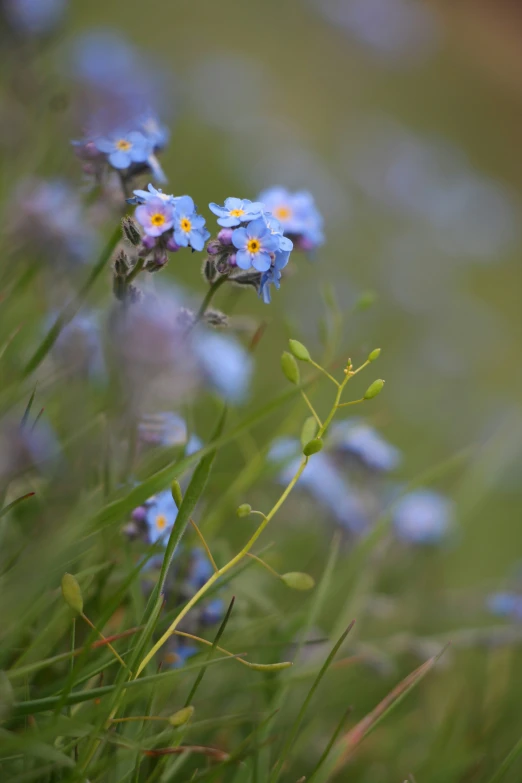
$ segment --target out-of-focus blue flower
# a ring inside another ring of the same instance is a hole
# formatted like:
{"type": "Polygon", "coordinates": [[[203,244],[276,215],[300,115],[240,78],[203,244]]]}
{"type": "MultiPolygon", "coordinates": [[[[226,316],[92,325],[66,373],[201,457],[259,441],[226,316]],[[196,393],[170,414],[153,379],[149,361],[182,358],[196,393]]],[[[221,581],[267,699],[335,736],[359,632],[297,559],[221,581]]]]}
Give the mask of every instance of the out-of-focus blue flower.
{"type": "Polygon", "coordinates": [[[209,207],[214,214],[218,216],[217,223],[224,227],[233,227],[238,226],[244,222],[248,222],[257,218],[261,217],[265,206],[260,202],[252,202],[247,199],[242,199],[230,197],[225,200],[224,206],[220,206],[215,203],[210,203],[209,207]]]}
{"type": "Polygon", "coordinates": [[[152,445],[158,445],[167,447],[186,444],[187,440],[187,426],[185,421],[179,414],[172,412],[162,412],[157,414],[150,414],[143,416],[138,425],[138,432],[141,441],[152,445]]]}
{"type": "Polygon", "coordinates": [[[187,642],[179,642],[176,647],[176,651],[167,653],[164,660],[165,663],[173,668],[182,668],[190,658],[198,654],[199,650],[196,645],[187,642]]]}
{"type": "Polygon", "coordinates": [[[194,547],[191,551],[187,582],[195,593],[205,584],[212,575],[213,569],[211,562],[203,549],[199,547],[194,547]]]}
{"type": "MultiPolygon", "coordinates": [[[[353,489],[346,478],[342,476],[337,467],[329,455],[323,451],[312,456],[297,483],[297,487],[306,489],[318,503],[326,508],[332,515],[334,519],[353,533],[361,533],[369,524],[368,513],[361,499],[353,489]]],[[[279,474],[279,482],[287,485],[297,471],[301,458],[299,454],[301,450],[299,442],[285,437],[274,441],[268,455],[268,460],[284,465],[279,474]]]]}
{"type": "Polygon", "coordinates": [[[8,22],[16,31],[28,35],[42,35],[51,32],[61,21],[67,5],[67,0],[4,0],[2,8],[8,22]]]}
{"type": "Polygon", "coordinates": [[[146,191],[139,189],[133,191],[134,197],[126,200],[127,202],[134,205],[143,204],[153,199],[160,199],[174,206],[179,199],[179,197],[175,197],[172,195],[166,194],[160,189],[156,189],[150,182],[146,191]]]}
{"type": "Polygon", "coordinates": [[[452,502],[447,498],[434,491],[424,489],[420,489],[407,494],[397,502],[393,510],[393,523],[396,534],[400,539],[413,544],[435,544],[440,542],[449,532],[454,521],[454,507],[452,502]]]}
{"type": "Polygon", "coordinates": [[[90,227],[77,192],[65,182],[58,180],[45,181],[28,179],[21,182],[16,190],[9,216],[9,224],[15,241],[33,245],[38,253],[38,257],[44,256],[53,262],[62,261],[66,263],[88,260],[96,250],[97,235],[94,229],[90,227]]]}
{"type": "Polygon", "coordinates": [[[175,218],[173,207],[167,200],[156,197],[154,197],[137,207],[135,214],[136,218],[141,225],[148,236],[157,237],[170,230],[174,226],[175,218]]]}
{"type": "Polygon", "coordinates": [[[203,250],[206,240],[210,237],[210,233],[205,229],[205,218],[196,213],[194,203],[191,197],[187,196],[182,196],[176,200],[174,211],[174,241],[181,247],[186,247],[190,245],[193,249],[199,251],[203,250]]]}
{"type": "Polygon", "coordinates": [[[323,220],[310,193],[304,192],[291,193],[284,188],[279,186],[263,191],[258,197],[265,205],[266,210],[280,223],[282,230],[292,238],[300,250],[312,250],[324,243],[323,220]]]}
{"type": "Polygon", "coordinates": [[[223,600],[219,598],[216,598],[211,600],[203,607],[201,615],[201,620],[203,624],[208,625],[216,624],[223,618],[225,611],[225,605],[223,600]]]}
{"type": "Polygon", "coordinates": [[[252,357],[242,345],[232,336],[219,334],[215,332],[198,331],[193,340],[194,351],[206,378],[217,391],[232,403],[241,403],[247,395],[253,370],[253,364],[252,357]]]}
{"type": "Polygon", "coordinates": [[[165,490],[152,497],[144,504],[145,512],[144,520],[146,525],[149,539],[151,543],[159,542],[166,544],[169,536],[173,528],[178,512],[170,490],[165,490]]]}
{"type": "Polygon", "coordinates": [[[248,227],[242,227],[235,230],[232,236],[232,242],[237,251],[236,256],[237,266],[244,270],[254,267],[257,271],[264,272],[268,271],[272,262],[272,257],[279,248],[279,242],[261,217],[249,223],[248,227]]]}
{"type": "Polygon", "coordinates": [[[384,440],[376,430],[361,421],[355,420],[346,420],[333,424],[328,440],[328,447],[337,451],[349,454],[357,458],[363,465],[371,470],[382,472],[387,472],[395,469],[401,461],[400,451],[384,440]]]}
{"type": "Polygon", "coordinates": [[[122,130],[118,130],[106,136],[98,137],[93,140],[95,146],[97,150],[105,154],[110,165],[117,169],[126,169],[133,163],[145,163],[153,151],[153,143],[142,133],[135,130],[130,131],[122,130]]]}
{"type": "MultiPolygon", "coordinates": [[[[106,368],[103,353],[102,337],[99,314],[95,312],[83,311],[73,318],[62,330],[53,347],[52,353],[59,363],[68,371],[73,373],[84,372],[92,379],[100,379],[104,377],[106,368]]],[[[54,325],[58,316],[55,314],[52,319],[54,325]]]]}
{"type": "Polygon", "coordinates": [[[27,425],[23,426],[15,419],[4,419],[0,421],[0,479],[5,482],[26,470],[33,468],[43,471],[54,467],[61,453],[60,445],[53,429],[45,417],[40,417],[35,426],[27,425]]]}
{"type": "Polygon", "coordinates": [[[487,608],[494,614],[511,618],[518,621],[522,621],[522,595],[512,592],[495,593],[487,598],[487,608]]]}

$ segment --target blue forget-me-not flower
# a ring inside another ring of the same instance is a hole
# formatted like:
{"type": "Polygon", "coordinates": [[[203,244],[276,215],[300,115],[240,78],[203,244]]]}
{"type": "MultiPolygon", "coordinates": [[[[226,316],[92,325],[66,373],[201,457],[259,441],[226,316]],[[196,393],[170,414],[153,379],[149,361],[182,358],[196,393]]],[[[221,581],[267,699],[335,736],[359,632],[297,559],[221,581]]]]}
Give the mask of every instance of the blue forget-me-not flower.
{"type": "Polygon", "coordinates": [[[241,223],[245,223],[260,217],[263,213],[264,209],[263,203],[259,202],[252,202],[247,199],[241,199],[233,197],[229,197],[224,201],[224,206],[220,206],[215,203],[210,203],[209,207],[214,214],[218,216],[217,224],[227,228],[239,226],[241,223]]]}

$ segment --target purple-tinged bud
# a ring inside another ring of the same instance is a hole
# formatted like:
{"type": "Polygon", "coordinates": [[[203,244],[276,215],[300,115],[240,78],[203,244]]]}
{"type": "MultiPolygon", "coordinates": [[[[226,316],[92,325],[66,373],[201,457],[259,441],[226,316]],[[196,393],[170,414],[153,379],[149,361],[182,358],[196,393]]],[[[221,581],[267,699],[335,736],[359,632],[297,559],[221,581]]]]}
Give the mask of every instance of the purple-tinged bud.
{"type": "Polygon", "coordinates": [[[145,522],[147,515],[147,510],[144,506],[140,506],[133,510],[131,517],[133,521],[140,522],[145,522]]]}
{"type": "Polygon", "coordinates": [[[150,250],[155,247],[156,243],[156,238],[152,236],[147,235],[143,237],[142,243],[143,247],[147,250],[150,250]]]}
{"type": "Polygon", "coordinates": [[[213,240],[207,244],[207,248],[206,249],[208,254],[211,255],[218,255],[221,251],[221,243],[216,240],[213,240]]]}
{"type": "Polygon", "coordinates": [[[167,240],[166,245],[166,249],[171,252],[177,252],[180,248],[180,247],[175,241],[172,237],[167,240]]]}
{"type": "Polygon", "coordinates": [[[296,241],[295,245],[298,250],[305,252],[309,252],[315,249],[316,245],[308,237],[300,236],[296,241]]]}
{"type": "Polygon", "coordinates": [[[224,228],[219,231],[217,236],[218,240],[224,245],[232,245],[232,240],[233,228],[224,228]]]}
{"type": "Polygon", "coordinates": [[[235,267],[237,266],[237,262],[236,253],[232,253],[228,258],[228,262],[231,267],[235,267]]]}

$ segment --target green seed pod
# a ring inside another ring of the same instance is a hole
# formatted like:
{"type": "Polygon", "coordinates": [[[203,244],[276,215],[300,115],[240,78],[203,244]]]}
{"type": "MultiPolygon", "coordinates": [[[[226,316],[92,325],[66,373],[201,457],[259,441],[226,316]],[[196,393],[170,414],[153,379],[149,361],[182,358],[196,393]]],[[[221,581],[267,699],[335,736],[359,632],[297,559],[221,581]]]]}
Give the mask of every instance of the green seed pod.
{"type": "Polygon", "coordinates": [[[281,357],[281,364],[282,370],[286,378],[293,384],[298,385],[300,381],[300,373],[295,359],[293,355],[285,351],[281,357]]]}
{"type": "Polygon", "coordinates": [[[375,349],[370,353],[368,357],[368,361],[372,362],[379,358],[382,349],[378,348],[376,349],[375,349]]]}
{"type": "Polygon", "coordinates": [[[384,386],[384,380],[378,379],[373,382],[368,388],[364,394],[363,399],[368,400],[372,399],[378,395],[382,390],[384,386]]]}
{"type": "Polygon", "coordinates": [[[319,438],[315,438],[310,441],[304,446],[303,450],[303,454],[308,457],[322,450],[323,446],[323,441],[319,438]]]}
{"type": "Polygon", "coordinates": [[[306,362],[310,362],[311,358],[310,354],[307,348],[300,342],[290,338],[289,343],[290,351],[296,359],[306,362]]]}
{"type": "Polygon", "coordinates": [[[61,585],[62,594],[65,601],[71,609],[79,614],[83,614],[83,599],[80,587],[75,577],[69,573],[65,573],[62,578],[61,585]]]}
{"type": "Polygon", "coordinates": [[[128,216],[123,217],[121,222],[122,226],[122,230],[125,237],[133,246],[138,246],[141,241],[141,235],[137,224],[132,217],[128,216]]]}
{"type": "Polygon", "coordinates": [[[172,715],[168,718],[170,725],[175,727],[179,727],[187,723],[192,717],[194,713],[194,706],[188,706],[183,708],[172,715]]]}
{"type": "Polygon", "coordinates": [[[308,574],[301,572],[290,572],[280,576],[287,586],[293,589],[304,591],[312,589],[314,587],[315,583],[314,579],[308,574]]]}
{"type": "Polygon", "coordinates": [[[247,503],[240,505],[237,509],[236,513],[238,517],[246,517],[250,515],[252,511],[252,507],[248,504],[247,503]]]}
{"type": "Polygon", "coordinates": [[[179,509],[181,505],[182,501],[182,493],[181,488],[177,480],[173,480],[171,487],[171,493],[177,508],[179,509]]]}
{"type": "Polygon", "coordinates": [[[303,448],[311,441],[315,438],[317,431],[317,423],[314,417],[310,417],[305,420],[301,433],[301,443],[303,448]]]}

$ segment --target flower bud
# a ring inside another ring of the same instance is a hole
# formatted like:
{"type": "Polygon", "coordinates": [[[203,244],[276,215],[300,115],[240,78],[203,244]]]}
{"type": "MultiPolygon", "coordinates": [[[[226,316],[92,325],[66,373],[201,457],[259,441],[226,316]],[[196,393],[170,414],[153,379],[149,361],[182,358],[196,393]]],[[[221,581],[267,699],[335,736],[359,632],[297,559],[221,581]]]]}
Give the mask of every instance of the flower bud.
{"type": "Polygon", "coordinates": [[[233,228],[222,228],[217,235],[217,239],[224,245],[232,245],[232,240],[233,228]]]}
{"type": "Polygon", "coordinates": [[[295,358],[301,361],[310,362],[311,358],[310,354],[308,350],[303,344],[296,340],[290,338],[289,343],[290,351],[295,358]]]}
{"type": "Polygon", "coordinates": [[[285,351],[281,357],[281,368],[286,378],[292,383],[298,385],[300,381],[300,373],[297,364],[293,355],[285,351]]]}
{"type": "Polygon", "coordinates": [[[211,309],[206,311],[203,317],[204,322],[210,326],[215,328],[222,327],[226,327],[228,324],[228,316],[220,311],[211,309]]]}
{"type": "Polygon", "coordinates": [[[304,446],[303,450],[303,454],[308,457],[312,455],[321,451],[323,447],[323,441],[319,438],[315,438],[310,441],[304,446]]]}
{"type": "Polygon", "coordinates": [[[249,504],[245,503],[246,504],[241,504],[237,509],[236,513],[238,517],[246,517],[250,515],[252,511],[252,507],[249,504]]]}
{"type": "Polygon", "coordinates": [[[214,255],[218,255],[221,251],[221,243],[220,243],[216,240],[211,240],[207,245],[206,249],[208,254],[212,256],[214,255]]]}
{"type": "Polygon", "coordinates": [[[72,609],[79,614],[83,614],[83,599],[80,587],[75,577],[69,573],[65,573],[62,578],[61,585],[62,594],[65,601],[69,606],[72,609]]]}
{"type": "Polygon", "coordinates": [[[209,255],[206,259],[203,265],[202,272],[205,279],[208,283],[212,283],[215,279],[217,274],[216,269],[213,258],[209,255]]]}
{"type": "Polygon", "coordinates": [[[117,255],[114,261],[114,271],[116,275],[125,277],[128,272],[130,268],[130,264],[129,259],[125,251],[121,250],[117,255]]]}
{"type": "Polygon", "coordinates": [[[172,237],[169,237],[165,245],[167,250],[171,252],[177,252],[180,248],[180,247],[172,237]]]}
{"type": "Polygon", "coordinates": [[[378,395],[382,390],[384,386],[384,380],[378,379],[373,382],[366,391],[364,395],[363,394],[363,399],[368,400],[372,399],[378,395]]]}
{"type": "Polygon", "coordinates": [[[138,246],[142,240],[140,232],[137,224],[132,217],[128,216],[123,217],[121,222],[122,226],[122,230],[125,237],[133,246],[138,246]]]}
{"type": "Polygon", "coordinates": [[[229,266],[233,267],[237,267],[237,253],[233,253],[228,256],[228,262],[229,266]]]}
{"type": "Polygon", "coordinates": [[[178,711],[169,717],[168,720],[171,726],[178,727],[183,725],[187,723],[192,717],[194,713],[194,707],[190,705],[178,711]]]}
{"type": "Polygon", "coordinates": [[[375,349],[369,354],[368,359],[369,362],[372,362],[379,358],[382,349],[378,348],[376,349],[375,349]]]}
{"type": "Polygon", "coordinates": [[[178,481],[174,480],[171,485],[171,490],[172,496],[177,508],[179,509],[181,505],[182,501],[182,493],[180,485],[178,481]]]}
{"type": "Polygon", "coordinates": [[[308,574],[301,572],[290,572],[280,576],[287,586],[293,589],[304,591],[312,589],[314,587],[315,583],[314,579],[308,574]]]}
{"type": "Polygon", "coordinates": [[[310,417],[305,420],[301,433],[301,443],[304,448],[310,441],[314,439],[317,431],[317,423],[314,417],[310,417]]]}

